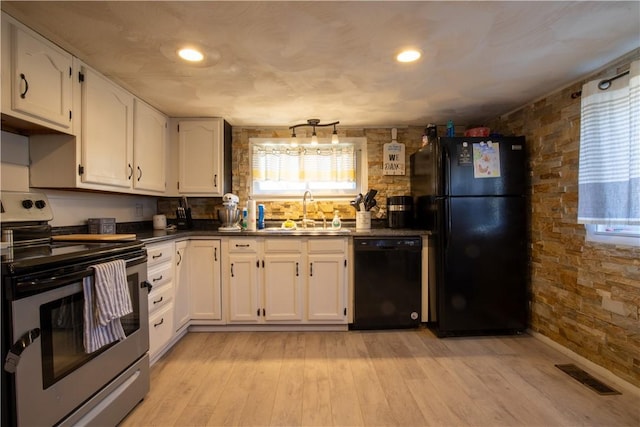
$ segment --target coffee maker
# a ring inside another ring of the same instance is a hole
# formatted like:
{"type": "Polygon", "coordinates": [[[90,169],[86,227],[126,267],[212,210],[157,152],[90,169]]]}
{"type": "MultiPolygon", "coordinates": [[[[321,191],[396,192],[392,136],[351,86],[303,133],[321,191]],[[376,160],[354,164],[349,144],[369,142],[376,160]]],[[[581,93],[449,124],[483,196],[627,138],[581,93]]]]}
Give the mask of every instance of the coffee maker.
{"type": "Polygon", "coordinates": [[[218,217],[222,225],[217,229],[220,231],[240,231],[241,229],[239,224],[240,216],[240,210],[238,209],[239,199],[237,195],[230,193],[223,194],[223,208],[218,210],[218,217]]]}

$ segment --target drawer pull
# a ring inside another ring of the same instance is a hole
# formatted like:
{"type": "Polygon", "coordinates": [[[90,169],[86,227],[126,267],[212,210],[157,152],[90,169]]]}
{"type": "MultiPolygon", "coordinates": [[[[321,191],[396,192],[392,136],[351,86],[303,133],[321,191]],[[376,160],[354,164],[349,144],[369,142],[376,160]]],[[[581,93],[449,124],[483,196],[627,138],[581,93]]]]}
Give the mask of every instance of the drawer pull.
{"type": "Polygon", "coordinates": [[[162,252],[158,253],[160,254],[154,255],[153,254],[152,258],[155,259],[162,257],[162,252]]]}
{"type": "Polygon", "coordinates": [[[161,276],[152,279],[153,282],[155,282],[163,279],[163,275],[159,275],[161,276]]]}
{"type": "Polygon", "coordinates": [[[155,304],[159,303],[163,301],[163,297],[160,297],[160,299],[156,300],[153,301],[153,304],[155,304]]]}
{"type": "Polygon", "coordinates": [[[238,248],[248,248],[251,246],[248,244],[236,244],[235,246],[238,248]]]}
{"type": "Polygon", "coordinates": [[[163,317],[160,321],[160,322],[154,324],[154,325],[152,326],[157,327],[163,324],[164,323],[164,319],[163,317]]]}

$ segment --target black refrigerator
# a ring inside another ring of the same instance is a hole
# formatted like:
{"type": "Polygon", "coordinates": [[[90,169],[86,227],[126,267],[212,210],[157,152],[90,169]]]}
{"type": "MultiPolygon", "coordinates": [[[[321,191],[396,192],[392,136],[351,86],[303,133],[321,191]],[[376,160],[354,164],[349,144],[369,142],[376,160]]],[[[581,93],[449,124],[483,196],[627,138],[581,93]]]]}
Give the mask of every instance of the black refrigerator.
{"type": "Polygon", "coordinates": [[[438,138],[411,156],[411,191],[414,199],[415,227],[432,231],[429,246],[429,322],[438,336],[486,335],[518,333],[526,330],[528,317],[528,275],[527,200],[526,195],[528,172],[524,137],[484,138],[455,138],[438,138]]]}

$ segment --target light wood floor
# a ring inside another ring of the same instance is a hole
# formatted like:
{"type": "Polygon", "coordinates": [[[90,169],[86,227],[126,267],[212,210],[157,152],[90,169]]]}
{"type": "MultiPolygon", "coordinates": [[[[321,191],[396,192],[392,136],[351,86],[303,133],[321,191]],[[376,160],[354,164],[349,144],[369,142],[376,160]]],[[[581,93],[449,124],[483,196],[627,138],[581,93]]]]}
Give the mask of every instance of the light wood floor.
{"type": "Polygon", "coordinates": [[[437,339],[428,329],[402,331],[342,332],[256,332],[190,333],[151,368],[151,392],[123,422],[122,426],[406,426],[640,426],[640,397],[605,380],[608,385],[622,391],[623,395],[601,396],[576,381],[555,367],[556,363],[575,363],[561,353],[530,336],[437,339]]]}

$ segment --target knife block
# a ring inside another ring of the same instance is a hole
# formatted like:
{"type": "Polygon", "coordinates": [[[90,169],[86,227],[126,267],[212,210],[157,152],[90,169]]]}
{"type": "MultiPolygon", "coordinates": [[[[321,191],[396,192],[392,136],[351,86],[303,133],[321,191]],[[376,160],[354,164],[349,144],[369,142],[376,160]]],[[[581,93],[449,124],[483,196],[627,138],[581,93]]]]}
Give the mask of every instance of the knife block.
{"type": "Polygon", "coordinates": [[[191,208],[184,209],[180,208],[176,210],[177,226],[178,229],[189,229],[193,228],[193,223],[191,211],[191,208]]]}

